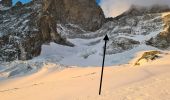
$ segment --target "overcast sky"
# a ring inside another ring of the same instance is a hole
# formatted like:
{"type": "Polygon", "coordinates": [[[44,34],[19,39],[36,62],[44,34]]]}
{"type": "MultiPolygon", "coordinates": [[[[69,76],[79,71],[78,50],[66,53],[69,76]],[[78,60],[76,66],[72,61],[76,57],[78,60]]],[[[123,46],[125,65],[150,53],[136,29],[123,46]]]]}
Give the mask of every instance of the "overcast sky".
{"type": "Polygon", "coordinates": [[[103,9],[106,16],[107,17],[113,17],[118,15],[127,10],[130,6],[130,5],[134,4],[144,6],[148,6],[156,4],[167,5],[169,4],[170,6],[170,0],[100,0],[100,4],[102,8],[103,9]]]}

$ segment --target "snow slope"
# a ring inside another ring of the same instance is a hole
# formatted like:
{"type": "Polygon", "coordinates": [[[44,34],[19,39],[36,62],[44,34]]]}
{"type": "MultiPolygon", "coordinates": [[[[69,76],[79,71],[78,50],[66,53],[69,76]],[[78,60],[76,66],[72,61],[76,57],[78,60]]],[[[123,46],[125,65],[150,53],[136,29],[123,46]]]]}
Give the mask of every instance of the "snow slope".
{"type": "Polygon", "coordinates": [[[99,67],[74,68],[68,68],[64,70],[60,71],[55,70],[51,71],[48,69],[52,65],[48,65],[42,69],[37,73],[33,74],[29,76],[21,77],[0,82],[0,98],[3,100],[61,100],[117,100],[170,100],[170,68],[170,64],[169,60],[170,56],[169,54],[155,61],[149,63],[144,66],[137,67],[129,65],[114,66],[106,67],[104,73],[104,78],[103,83],[102,94],[100,97],[98,94],[100,76],[101,68],[99,67]]]}

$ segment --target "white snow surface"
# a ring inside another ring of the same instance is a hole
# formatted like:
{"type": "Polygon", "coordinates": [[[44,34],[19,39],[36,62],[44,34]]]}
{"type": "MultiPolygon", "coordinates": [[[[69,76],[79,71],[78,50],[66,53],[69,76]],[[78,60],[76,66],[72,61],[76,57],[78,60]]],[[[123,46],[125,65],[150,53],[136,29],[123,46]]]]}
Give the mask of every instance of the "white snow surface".
{"type": "Polygon", "coordinates": [[[0,37],[4,36],[2,35],[4,34],[0,32],[0,37]]]}
{"type": "Polygon", "coordinates": [[[3,10],[1,11],[6,10],[10,9],[10,7],[5,7],[0,4],[0,10],[3,10]]]}
{"type": "Polygon", "coordinates": [[[38,72],[28,76],[20,77],[15,78],[3,81],[0,81],[0,96],[1,100],[59,100],[114,100],[169,100],[170,96],[170,63],[169,61],[170,57],[169,53],[161,58],[141,66],[132,66],[132,63],[127,65],[114,66],[106,67],[104,71],[102,90],[101,95],[98,94],[101,70],[101,67],[93,67],[79,68],[81,67],[73,68],[69,68],[59,71],[52,68],[56,65],[53,65],[50,64],[45,66],[38,72]]]}
{"type": "MultiPolygon", "coordinates": [[[[64,65],[79,66],[101,66],[103,57],[103,48],[104,42],[102,42],[94,46],[89,46],[85,45],[85,42],[78,43],[80,44],[75,47],[68,47],[59,45],[54,43],[50,43],[50,45],[43,45],[42,50],[41,56],[39,57],[38,56],[38,60],[40,58],[40,59],[46,57],[44,58],[50,59],[55,61],[59,61],[57,62],[64,65]]],[[[108,66],[121,64],[125,64],[129,62],[129,61],[135,57],[135,54],[139,52],[140,51],[153,50],[157,50],[159,49],[150,46],[144,45],[146,44],[142,44],[130,50],[126,51],[122,53],[119,53],[110,55],[106,55],[106,58],[105,65],[108,66]]],[[[79,41],[83,41],[84,40],[78,39],[77,40],[73,39],[74,43],[79,41]]]]}

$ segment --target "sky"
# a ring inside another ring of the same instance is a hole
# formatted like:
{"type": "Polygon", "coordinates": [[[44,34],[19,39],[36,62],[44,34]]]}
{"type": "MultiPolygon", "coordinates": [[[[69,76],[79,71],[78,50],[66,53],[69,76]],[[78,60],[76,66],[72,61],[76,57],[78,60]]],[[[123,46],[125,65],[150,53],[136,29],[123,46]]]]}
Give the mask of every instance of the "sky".
{"type": "Polygon", "coordinates": [[[132,4],[136,5],[145,6],[150,6],[155,4],[166,5],[170,5],[170,0],[100,0],[100,3],[99,4],[102,8],[104,12],[106,17],[114,17],[119,15],[128,9],[129,9],[129,8],[132,4]]]}
{"type": "MultiPolygon", "coordinates": [[[[14,5],[17,1],[22,1],[24,3],[31,1],[32,0],[13,0],[14,5]]],[[[96,0],[97,3],[100,3],[101,0],[96,0]]]]}
{"type": "MultiPolygon", "coordinates": [[[[96,2],[100,5],[103,10],[106,17],[114,17],[119,15],[128,9],[129,9],[129,8],[132,4],[137,5],[144,6],[148,6],[156,4],[166,5],[170,5],[170,0],[96,0],[96,2]]],[[[25,3],[30,1],[32,0],[13,0],[14,5],[17,1],[21,1],[25,3]]]]}
{"type": "Polygon", "coordinates": [[[100,3],[101,0],[96,0],[97,3],[100,3]]]}
{"type": "Polygon", "coordinates": [[[19,1],[23,1],[21,2],[26,3],[32,0],[13,0],[13,4],[14,4],[19,1]]]}
{"type": "MultiPolygon", "coordinates": [[[[14,5],[17,1],[23,1],[21,2],[26,3],[32,0],[13,0],[14,5]]],[[[100,3],[101,0],[96,0],[97,3],[100,3]]],[[[0,0],[0,1],[1,1],[2,0],[0,0]]]]}

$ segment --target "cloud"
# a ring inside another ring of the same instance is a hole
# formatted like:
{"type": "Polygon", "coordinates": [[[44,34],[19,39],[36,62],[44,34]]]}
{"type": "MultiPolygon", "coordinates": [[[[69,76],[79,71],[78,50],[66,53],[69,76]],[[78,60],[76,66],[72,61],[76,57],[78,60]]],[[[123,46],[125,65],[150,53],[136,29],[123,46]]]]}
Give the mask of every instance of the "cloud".
{"type": "Polygon", "coordinates": [[[156,4],[165,5],[169,4],[170,6],[170,0],[101,0],[100,4],[104,12],[106,17],[113,17],[118,15],[122,13],[128,9],[132,4],[136,5],[145,6],[150,6],[156,4]]]}

